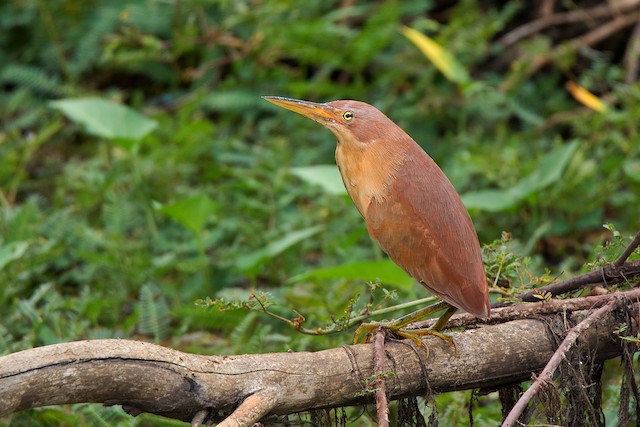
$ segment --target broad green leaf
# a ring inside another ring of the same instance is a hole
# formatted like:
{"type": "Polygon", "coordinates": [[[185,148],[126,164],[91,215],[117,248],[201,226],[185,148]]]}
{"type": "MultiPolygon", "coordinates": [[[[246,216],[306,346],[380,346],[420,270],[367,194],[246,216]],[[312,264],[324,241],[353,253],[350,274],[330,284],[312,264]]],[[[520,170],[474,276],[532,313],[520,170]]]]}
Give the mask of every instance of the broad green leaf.
{"type": "Polygon", "coordinates": [[[218,204],[205,195],[198,195],[191,197],[185,198],[166,206],[160,208],[160,212],[170,217],[178,222],[185,227],[197,234],[201,232],[209,217],[215,213],[220,208],[218,204]]]}
{"type": "Polygon", "coordinates": [[[636,182],[640,182],[640,160],[636,159],[629,159],[623,163],[623,169],[626,175],[631,179],[636,182]]]}
{"type": "Polygon", "coordinates": [[[29,245],[29,243],[25,241],[18,241],[14,242],[11,242],[0,246],[0,271],[8,264],[18,259],[23,256],[27,249],[29,245]]]}
{"type": "Polygon", "coordinates": [[[339,171],[336,165],[317,165],[316,166],[296,167],[290,169],[291,173],[303,180],[309,183],[321,186],[324,190],[330,194],[341,195],[347,194],[339,171]]]}
{"type": "Polygon", "coordinates": [[[522,179],[508,191],[510,195],[518,199],[523,199],[536,192],[558,181],[578,146],[578,142],[574,141],[571,143],[560,147],[547,154],[540,160],[537,168],[533,173],[522,179]]]}
{"type": "Polygon", "coordinates": [[[519,200],[509,193],[501,190],[495,190],[489,189],[487,190],[481,190],[467,193],[461,196],[463,202],[467,209],[479,209],[493,212],[497,212],[507,210],[517,206],[519,200]]]}
{"type": "Polygon", "coordinates": [[[462,197],[463,202],[468,209],[479,209],[493,212],[497,212],[507,210],[517,206],[522,200],[556,182],[560,179],[567,165],[578,146],[578,142],[574,141],[571,143],[560,147],[545,155],[539,162],[539,166],[533,173],[522,179],[510,189],[506,190],[499,190],[489,189],[466,193],[462,197]]]}
{"type": "Polygon", "coordinates": [[[472,81],[466,69],[457,61],[453,55],[444,48],[429,37],[418,31],[406,26],[401,28],[402,34],[418,47],[422,52],[445,76],[450,81],[456,83],[465,84],[472,81]]]}
{"type": "Polygon", "coordinates": [[[289,248],[303,240],[308,238],[322,230],[321,225],[287,233],[286,235],[279,239],[270,243],[264,247],[253,252],[245,255],[238,258],[236,264],[240,270],[249,275],[254,275],[257,271],[259,267],[269,260],[280,254],[289,248]]]}
{"type": "Polygon", "coordinates": [[[353,279],[373,282],[377,280],[383,283],[405,287],[413,286],[414,280],[410,277],[398,266],[390,260],[386,259],[381,261],[371,261],[345,264],[333,267],[317,269],[294,277],[290,281],[295,282],[312,279],[353,279]]]}
{"type": "Polygon", "coordinates": [[[99,98],[76,98],[74,99],[65,99],[51,102],[51,106],[66,115],[73,122],[83,125],[88,133],[103,138],[114,141],[125,148],[129,148],[136,142],[140,140],[157,126],[157,122],[146,117],[129,107],[99,98]]]}

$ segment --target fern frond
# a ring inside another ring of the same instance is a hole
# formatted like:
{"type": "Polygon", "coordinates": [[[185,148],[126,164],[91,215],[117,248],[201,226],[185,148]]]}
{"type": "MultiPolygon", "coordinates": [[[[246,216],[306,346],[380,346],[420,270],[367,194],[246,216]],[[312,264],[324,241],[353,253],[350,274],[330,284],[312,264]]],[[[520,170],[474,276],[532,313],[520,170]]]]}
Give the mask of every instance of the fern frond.
{"type": "Polygon", "coordinates": [[[60,82],[58,78],[47,75],[42,69],[34,67],[10,63],[5,66],[0,73],[0,84],[12,84],[21,87],[25,87],[42,94],[58,97],[73,95],[74,90],[70,87],[60,82]]]}
{"type": "Polygon", "coordinates": [[[166,334],[170,321],[168,305],[157,286],[150,284],[146,284],[140,290],[138,305],[139,314],[138,329],[140,333],[148,334],[153,336],[155,341],[159,342],[166,334]]]}

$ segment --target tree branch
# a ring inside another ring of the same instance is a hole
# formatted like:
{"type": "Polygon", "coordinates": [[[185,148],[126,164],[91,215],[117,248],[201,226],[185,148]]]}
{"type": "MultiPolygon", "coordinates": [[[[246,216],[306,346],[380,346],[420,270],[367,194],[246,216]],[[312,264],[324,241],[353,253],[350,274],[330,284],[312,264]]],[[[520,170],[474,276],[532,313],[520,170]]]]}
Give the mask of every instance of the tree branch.
{"type": "MultiPolygon", "coordinates": [[[[632,278],[640,276],[640,260],[623,262],[620,266],[616,266],[615,262],[595,271],[573,277],[567,280],[555,283],[542,287],[517,295],[516,298],[526,302],[537,302],[541,301],[535,295],[548,292],[555,296],[574,291],[589,286],[596,286],[600,285],[609,286],[624,282],[632,278]]],[[[505,303],[499,303],[494,306],[496,307],[508,305],[505,303]]]]}
{"type": "MultiPolygon", "coordinates": [[[[555,283],[520,294],[514,297],[529,303],[525,304],[518,304],[499,302],[492,304],[491,320],[482,321],[467,313],[462,313],[452,316],[445,326],[446,329],[472,325],[478,323],[502,322],[509,320],[526,317],[532,314],[539,314],[552,313],[562,309],[573,310],[583,310],[596,307],[604,301],[617,295],[622,295],[633,300],[640,297],[640,290],[636,289],[630,291],[599,296],[584,297],[568,299],[554,299],[543,302],[534,295],[548,292],[555,296],[574,291],[587,287],[593,287],[601,285],[610,286],[631,280],[640,276],[640,260],[625,262],[621,267],[617,268],[611,263],[601,269],[574,277],[567,280],[555,283]],[[507,308],[498,312],[497,308],[507,308]]],[[[414,323],[411,328],[428,328],[436,324],[436,318],[414,323]]]]}
{"type": "MultiPolygon", "coordinates": [[[[189,354],[147,343],[123,340],[92,340],[53,345],[24,351],[0,357],[0,417],[25,409],[49,405],[84,402],[97,402],[109,405],[119,404],[132,414],[147,412],[195,423],[228,421],[222,425],[249,426],[259,419],[268,423],[268,417],[318,409],[355,405],[373,402],[371,393],[361,393],[366,386],[365,379],[374,375],[374,345],[356,345],[316,352],[229,356],[204,356],[189,354]]],[[[530,378],[532,373],[543,368],[556,349],[556,342],[548,335],[545,324],[555,319],[539,317],[483,326],[450,334],[457,346],[457,357],[449,345],[437,338],[426,337],[424,347],[405,341],[388,341],[385,346],[384,371],[394,374],[383,378],[389,399],[426,394],[428,390],[440,392],[481,387],[494,387],[530,378]]],[[[609,312],[598,323],[598,327],[585,330],[580,337],[599,361],[617,356],[622,352],[619,341],[612,333],[622,322],[619,311],[609,312]]],[[[565,314],[576,324],[588,315],[588,311],[565,314]]],[[[498,316],[508,308],[494,310],[498,316]]],[[[540,308],[550,306],[545,303],[534,305],[540,308]]],[[[563,313],[562,306],[556,306],[557,313],[563,313]]],[[[609,294],[595,299],[608,300],[609,294]]]]}

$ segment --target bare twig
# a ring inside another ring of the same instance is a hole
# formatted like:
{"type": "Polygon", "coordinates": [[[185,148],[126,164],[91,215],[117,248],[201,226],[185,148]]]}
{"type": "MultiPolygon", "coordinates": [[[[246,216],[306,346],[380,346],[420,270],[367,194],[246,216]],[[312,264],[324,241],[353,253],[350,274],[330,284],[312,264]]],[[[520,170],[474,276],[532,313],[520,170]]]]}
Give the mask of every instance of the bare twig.
{"type": "MultiPolygon", "coordinates": [[[[507,322],[516,319],[528,318],[540,315],[555,313],[564,311],[571,312],[598,308],[606,304],[613,299],[617,297],[627,298],[633,301],[640,299],[640,289],[636,288],[628,291],[612,293],[600,295],[566,299],[554,299],[544,302],[539,301],[535,304],[529,303],[520,303],[493,309],[489,320],[480,320],[468,313],[461,313],[453,316],[445,325],[445,329],[465,327],[480,323],[485,324],[491,324],[507,322]]],[[[410,328],[419,328],[421,329],[431,327],[438,319],[430,319],[424,321],[413,323],[410,328]]]]}
{"type": "MultiPolygon", "coordinates": [[[[526,292],[514,297],[527,302],[535,302],[540,300],[534,295],[549,292],[554,296],[574,291],[589,286],[595,286],[600,285],[609,286],[624,282],[635,277],[640,276],[640,261],[632,261],[624,263],[617,268],[610,264],[598,270],[571,278],[567,280],[555,283],[526,292]]],[[[495,307],[505,306],[507,303],[497,303],[495,307]]]]}
{"type": "Polygon", "coordinates": [[[635,26],[629,39],[625,53],[623,62],[626,70],[625,81],[626,84],[634,84],[638,78],[638,75],[640,67],[640,20],[635,26]]]}
{"type": "Polygon", "coordinates": [[[640,17],[640,13],[634,12],[629,14],[619,16],[597,27],[593,30],[586,33],[567,42],[556,48],[549,54],[537,57],[532,63],[528,71],[529,74],[533,74],[546,65],[552,62],[560,55],[573,51],[577,51],[582,48],[596,44],[626,27],[631,25],[638,21],[640,17]]]}
{"type": "Polygon", "coordinates": [[[376,334],[374,344],[374,360],[375,392],[375,396],[377,412],[378,425],[382,427],[389,427],[390,425],[388,403],[386,392],[385,379],[385,369],[384,365],[385,357],[385,332],[383,328],[379,327],[376,334]]]}
{"type": "Polygon", "coordinates": [[[268,309],[256,295],[255,299],[260,306],[260,311],[265,314],[287,324],[301,333],[309,335],[328,335],[338,333],[350,328],[361,323],[362,321],[372,317],[404,309],[437,301],[437,298],[432,296],[376,310],[367,311],[360,315],[350,318],[343,324],[334,323],[324,327],[319,327],[314,329],[302,327],[302,323],[306,320],[304,316],[297,312],[298,316],[296,319],[292,320],[279,315],[268,310],[268,309]]]}
{"type": "Polygon", "coordinates": [[[632,241],[620,256],[620,257],[613,262],[613,265],[617,268],[621,267],[629,257],[635,250],[640,244],[640,231],[635,235],[632,241]]]}
{"type": "Polygon", "coordinates": [[[634,8],[640,4],[639,0],[617,0],[615,10],[609,5],[603,5],[584,10],[583,9],[552,15],[545,15],[541,18],[537,19],[519,27],[503,36],[498,42],[505,47],[515,44],[520,40],[539,32],[548,27],[553,26],[578,22],[582,22],[588,19],[593,19],[609,17],[634,8]]]}
{"type": "Polygon", "coordinates": [[[604,306],[594,312],[581,322],[570,330],[541,373],[532,384],[529,388],[520,398],[504,421],[501,427],[513,427],[518,421],[518,419],[530,401],[543,386],[553,380],[553,375],[568,352],[582,332],[590,328],[592,324],[604,316],[615,307],[616,303],[620,299],[613,299],[604,306]]]}
{"type": "MultiPolygon", "coordinates": [[[[539,70],[548,64],[565,55],[572,52],[578,51],[583,48],[591,46],[605,39],[626,27],[634,24],[640,17],[640,12],[633,11],[627,14],[617,16],[609,21],[598,26],[594,29],[580,36],[563,43],[549,51],[531,58],[529,64],[525,70],[525,74],[530,75],[534,74],[539,70]]],[[[517,81],[513,79],[508,79],[501,84],[501,90],[508,90],[517,81]]]]}
{"type": "Polygon", "coordinates": [[[579,37],[570,40],[569,45],[576,50],[586,46],[590,46],[602,40],[615,33],[623,28],[633,24],[637,21],[640,15],[637,11],[626,15],[619,15],[610,21],[579,37]]]}

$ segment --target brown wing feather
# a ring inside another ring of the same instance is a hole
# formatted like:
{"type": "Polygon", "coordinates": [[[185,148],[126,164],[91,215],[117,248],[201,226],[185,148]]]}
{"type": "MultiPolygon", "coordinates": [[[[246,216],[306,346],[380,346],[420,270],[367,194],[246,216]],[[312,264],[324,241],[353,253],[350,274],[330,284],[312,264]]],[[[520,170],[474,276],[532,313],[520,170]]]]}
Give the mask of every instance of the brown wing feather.
{"type": "Polygon", "coordinates": [[[450,181],[428,155],[420,149],[411,153],[390,184],[391,188],[386,198],[380,201],[374,199],[367,209],[366,220],[371,237],[378,241],[384,251],[410,275],[446,302],[482,318],[489,317],[489,305],[488,292],[477,235],[467,211],[450,181]]]}

